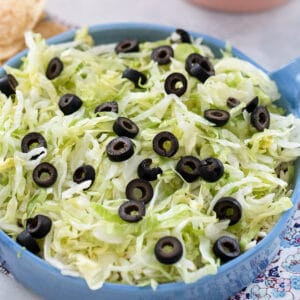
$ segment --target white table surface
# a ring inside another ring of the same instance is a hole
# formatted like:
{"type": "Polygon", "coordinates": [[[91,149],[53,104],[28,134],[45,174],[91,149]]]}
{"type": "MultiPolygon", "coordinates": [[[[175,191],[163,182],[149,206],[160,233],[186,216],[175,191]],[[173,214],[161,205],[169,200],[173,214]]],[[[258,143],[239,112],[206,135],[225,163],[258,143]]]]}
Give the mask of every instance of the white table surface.
{"type": "MultiPolygon", "coordinates": [[[[300,55],[300,0],[291,0],[285,5],[267,12],[252,14],[229,14],[205,10],[181,0],[151,0],[147,1],[137,0],[48,0],[47,11],[70,24],[79,25],[88,25],[100,23],[125,22],[139,22],[158,23],[200,32],[214,36],[220,39],[226,40],[269,70],[274,70],[286,64],[300,55]]],[[[37,300],[42,299],[34,295],[12,279],[0,273],[0,300],[37,300]]],[[[67,299],[56,299],[60,300],[69,300],[67,299]]]]}

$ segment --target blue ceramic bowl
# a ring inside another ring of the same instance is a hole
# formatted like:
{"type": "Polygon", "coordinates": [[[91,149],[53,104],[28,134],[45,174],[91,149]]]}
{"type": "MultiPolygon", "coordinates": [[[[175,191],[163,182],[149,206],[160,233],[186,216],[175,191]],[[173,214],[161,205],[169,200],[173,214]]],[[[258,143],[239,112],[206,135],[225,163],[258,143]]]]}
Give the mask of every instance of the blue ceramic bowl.
{"type": "MultiPolygon", "coordinates": [[[[176,300],[195,299],[223,300],[233,295],[251,283],[254,278],[266,268],[279,249],[280,235],[285,228],[288,220],[293,212],[292,209],[284,213],[272,231],[255,247],[249,250],[237,258],[221,266],[217,274],[207,276],[192,284],[185,284],[181,282],[160,284],[155,292],[149,287],[139,287],[120,284],[107,283],[100,289],[95,291],[90,290],[83,279],[60,275],[60,271],[38,257],[23,249],[3,232],[0,230],[0,261],[14,276],[19,282],[47,300],[108,300],[129,299],[133,300],[168,299],[176,300]]],[[[90,32],[97,44],[116,42],[126,38],[134,37],[141,41],[163,39],[170,35],[176,29],[157,25],[124,23],[120,24],[97,25],[90,27],[90,32]]],[[[267,71],[235,48],[233,48],[233,54],[255,65],[261,69],[277,82],[283,99],[279,103],[296,115],[300,115],[299,105],[300,101],[300,59],[272,73],[267,71]]],[[[215,54],[219,57],[221,49],[225,47],[224,42],[203,34],[191,33],[194,37],[203,37],[205,44],[210,46],[215,54]]],[[[292,198],[295,207],[300,191],[300,165],[299,160],[296,164],[295,185],[295,191],[292,198]]],[[[73,40],[74,30],[57,36],[49,40],[49,43],[59,43],[73,40]]],[[[10,60],[7,64],[11,66],[18,67],[21,63],[21,58],[26,54],[26,50],[10,60]]],[[[0,77],[5,71],[0,68],[0,77]]]]}

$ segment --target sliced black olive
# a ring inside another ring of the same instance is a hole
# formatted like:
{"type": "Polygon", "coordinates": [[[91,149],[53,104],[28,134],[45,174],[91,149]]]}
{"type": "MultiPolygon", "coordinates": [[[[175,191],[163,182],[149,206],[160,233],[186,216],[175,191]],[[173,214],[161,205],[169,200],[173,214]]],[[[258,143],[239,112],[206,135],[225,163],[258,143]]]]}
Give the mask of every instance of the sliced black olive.
{"type": "Polygon", "coordinates": [[[204,111],[204,117],[209,121],[213,123],[218,127],[225,125],[229,120],[230,119],[230,115],[228,111],[217,109],[208,109],[204,111]]]}
{"type": "Polygon", "coordinates": [[[134,200],[130,200],[123,203],[119,208],[119,215],[124,221],[131,222],[137,222],[141,220],[145,214],[145,205],[143,202],[134,200]]]}
{"type": "Polygon", "coordinates": [[[187,72],[191,75],[190,72],[193,66],[195,66],[197,64],[199,65],[204,61],[205,57],[197,53],[190,53],[186,59],[185,64],[185,68],[187,72]]]}
{"type": "Polygon", "coordinates": [[[264,106],[257,106],[251,114],[251,124],[259,131],[263,131],[264,129],[269,128],[270,122],[270,115],[268,109],[264,106]]]}
{"type": "Polygon", "coordinates": [[[148,181],[152,181],[156,180],[158,175],[161,174],[162,174],[162,170],[160,167],[156,167],[152,168],[150,166],[152,163],[152,159],[148,158],[149,159],[145,159],[139,164],[137,172],[139,177],[140,178],[148,181]]]}
{"type": "Polygon", "coordinates": [[[177,139],[172,133],[167,131],[165,131],[158,133],[154,138],[152,143],[153,145],[153,150],[158,154],[162,156],[169,157],[173,156],[177,151],[179,147],[179,144],[177,139]]]}
{"type": "Polygon", "coordinates": [[[192,182],[196,180],[200,175],[200,171],[201,161],[197,158],[193,156],[183,156],[178,162],[175,169],[184,179],[184,180],[188,182],[192,182]]]}
{"type": "Polygon", "coordinates": [[[31,235],[28,231],[25,230],[18,234],[16,238],[17,243],[24,247],[29,251],[35,254],[39,253],[40,252],[40,248],[37,242],[31,235]]]}
{"type": "Polygon", "coordinates": [[[147,203],[152,199],[153,195],[153,189],[151,184],[147,181],[143,179],[133,179],[128,183],[126,187],[126,191],[125,191],[127,199],[132,200],[140,201],[146,204],[147,203]]]}
{"type": "Polygon", "coordinates": [[[16,88],[18,84],[18,83],[14,76],[9,74],[8,75],[4,75],[4,76],[0,78],[0,91],[8,97],[16,93],[16,88]]]}
{"type": "Polygon", "coordinates": [[[53,185],[56,181],[57,177],[57,171],[55,167],[51,164],[46,162],[43,162],[36,166],[34,170],[33,171],[33,179],[36,184],[41,187],[49,187],[53,185]]]}
{"type": "Polygon", "coordinates": [[[73,181],[77,183],[81,183],[88,180],[91,180],[91,183],[89,187],[84,190],[87,190],[92,185],[95,179],[95,169],[90,165],[82,165],[76,169],[73,175],[73,181]]]}
{"type": "MultiPolygon", "coordinates": [[[[180,38],[180,42],[185,43],[191,43],[191,39],[189,33],[183,29],[179,28],[178,29],[177,27],[176,32],[179,36],[180,38]]],[[[172,42],[178,42],[178,40],[172,40],[172,42]]]]}
{"type": "Polygon", "coordinates": [[[171,62],[171,57],[174,57],[174,52],[171,46],[166,45],[164,46],[160,46],[154,49],[151,55],[152,60],[153,60],[159,64],[159,65],[163,65],[168,64],[171,62]]]}
{"type": "Polygon", "coordinates": [[[203,83],[211,76],[215,75],[215,71],[213,66],[207,58],[205,58],[201,64],[196,63],[196,64],[193,65],[189,72],[190,75],[197,78],[197,79],[203,83]]]}
{"type": "Polygon", "coordinates": [[[120,42],[116,45],[115,50],[116,53],[121,53],[138,52],[139,50],[139,44],[137,40],[133,39],[128,39],[120,42]]]}
{"type": "Polygon", "coordinates": [[[228,107],[231,108],[233,108],[239,105],[241,102],[237,99],[233,97],[229,97],[226,102],[228,107]]]}
{"type": "Polygon", "coordinates": [[[147,79],[146,75],[134,69],[128,68],[123,71],[122,78],[126,78],[133,82],[135,85],[135,87],[139,87],[140,84],[144,85],[147,81],[147,79]]]}
{"type": "Polygon", "coordinates": [[[195,77],[203,83],[211,76],[215,75],[215,71],[213,66],[209,60],[209,59],[197,53],[191,53],[187,58],[185,62],[185,68],[188,73],[192,76],[195,77]]]}
{"type": "Polygon", "coordinates": [[[214,182],[218,180],[223,176],[224,172],[224,168],[223,163],[219,160],[215,158],[211,157],[210,157],[203,160],[201,160],[200,173],[200,175],[205,181],[210,182],[214,182]]]}
{"type": "Polygon", "coordinates": [[[73,94],[65,94],[60,98],[59,103],[58,102],[59,107],[64,114],[65,115],[69,115],[77,111],[82,105],[82,100],[77,96],[73,94]]]}
{"type": "Polygon", "coordinates": [[[54,79],[60,75],[63,70],[64,66],[62,61],[57,57],[55,57],[51,59],[47,67],[46,73],[46,77],[50,80],[54,79]]]}
{"type": "Polygon", "coordinates": [[[50,218],[44,215],[37,215],[33,218],[29,218],[26,223],[26,229],[28,233],[30,233],[31,236],[38,239],[45,237],[50,231],[51,230],[52,222],[50,218]]]}
{"type": "Polygon", "coordinates": [[[178,238],[171,236],[166,236],[161,238],[157,241],[157,242],[155,246],[154,251],[156,257],[159,262],[165,264],[173,264],[180,260],[183,254],[183,248],[182,244],[178,238]]]}
{"type": "Polygon", "coordinates": [[[31,132],[31,133],[25,135],[22,140],[21,143],[21,149],[23,153],[27,153],[31,150],[31,146],[35,144],[36,144],[36,147],[43,147],[47,148],[47,143],[44,137],[39,133],[35,132],[31,132]]]}
{"type": "Polygon", "coordinates": [[[231,220],[230,221],[229,225],[233,225],[237,223],[241,219],[242,213],[242,209],[241,205],[237,200],[232,197],[221,197],[216,203],[213,209],[216,213],[216,215],[219,220],[227,219],[231,220]]]}
{"type": "Polygon", "coordinates": [[[257,96],[255,97],[246,105],[245,110],[249,113],[253,112],[256,107],[257,107],[259,100],[257,96]]]}
{"type": "Polygon", "coordinates": [[[115,121],[113,125],[113,129],[116,134],[120,136],[127,136],[125,137],[133,138],[138,134],[139,130],[138,126],[131,120],[125,117],[118,117],[115,121]]]}
{"type": "Polygon", "coordinates": [[[240,246],[237,240],[231,237],[227,236],[221,236],[215,243],[213,247],[214,254],[221,259],[222,262],[226,262],[230,260],[235,258],[241,254],[240,246]]]}
{"type": "Polygon", "coordinates": [[[132,141],[127,137],[117,137],[110,141],[106,148],[106,150],[108,157],[111,161],[120,162],[129,159],[134,153],[134,149],[132,141]]]}
{"type": "MultiPolygon", "coordinates": [[[[21,149],[23,153],[28,153],[32,148],[34,145],[34,148],[42,147],[47,148],[47,143],[44,137],[39,133],[35,132],[31,132],[31,133],[25,135],[22,140],[21,143],[21,149]]],[[[39,155],[36,155],[31,158],[34,159],[38,158],[39,155]]]]}
{"type": "Polygon", "coordinates": [[[104,112],[111,112],[118,113],[118,103],[116,101],[112,101],[110,102],[106,102],[101,104],[96,107],[95,112],[95,113],[104,112]]]}
{"type": "Polygon", "coordinates": [[[183,95],[186,92],[188,83],[186,78],[183,74],[175,72],[171,74],[166,78],[164,86],[166,94],[175,94],[179,97],[183,95]]]}

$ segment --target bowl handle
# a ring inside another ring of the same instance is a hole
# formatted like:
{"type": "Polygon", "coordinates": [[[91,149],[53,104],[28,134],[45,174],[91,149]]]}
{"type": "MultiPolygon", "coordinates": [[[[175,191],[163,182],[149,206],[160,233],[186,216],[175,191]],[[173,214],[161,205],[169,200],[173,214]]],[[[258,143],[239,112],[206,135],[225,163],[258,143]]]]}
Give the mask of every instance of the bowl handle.
{"type": "Polygon", "coordinates": [[[281,93],[290,105],[291,111],[298,116],[300,116],[300,57],[283,67],[275,71],[271,72],[270,76],[277,84],[279,88],[281,93]]]}

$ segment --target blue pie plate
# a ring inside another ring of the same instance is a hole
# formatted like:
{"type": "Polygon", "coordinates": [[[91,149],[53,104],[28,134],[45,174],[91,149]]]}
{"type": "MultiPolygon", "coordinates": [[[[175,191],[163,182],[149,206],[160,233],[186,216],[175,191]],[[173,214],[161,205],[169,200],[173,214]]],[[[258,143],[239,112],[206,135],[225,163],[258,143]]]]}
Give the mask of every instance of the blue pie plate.
{"type": "MultiPolygon", "coordinates": [[[[285,229],[288,221],[296,207],[300,191],[300,164],[298,159],[296,166],[294,185],[294,192],[292,198],[295,207],[284,213],[269,234],[256,246],[241,255],[237,258],[221,266],[216,274],[206,276],[194,283],[190,284],[179,282],[160,284],[155,291],[150,287],[143,287],[131,286],[123,284],[105,283],[101,289],[95,290],[90,290],[84,280],[80,278],[61,275],[59,270],[52,266],[42,259],[34,255],[21,247],[4,233],[0,230],[0,263],[12,273],[16,280],[46,300],[116,300],[120,299],[125,300],[158,300],[181,300],[185,299],[218,300],[225,300],[250,284],[254,278],[266,268],[278,251],[280,244],[280,235],[285,229]]],[[[151,24],[129,23],[92,25],[89,30],[94,39],[96,44],[102,44],[116,42],[127,38],[134,37],[141,41],[151,41],[164,39],[174,32],[175,28],[151,24]]],[[[273,79],[278,86],[283,99],[278,102],[290,112],[299,117],[300,113],[300,58],[274,72],[269,72],[235,48],[232,48],[233,55],[249,62],[261,69],[273,79]]],[[[202,37],[205,44],[211,47],[216,56],[220,55],[220,49],[225,49],[225,42],[203,34],[190,32],[193,37],[202,37]]],[[[69,31],[48,40],[49,44],[55,44],[70,41],[74,38],[75,31],[69,31]]],[[[16,67],[20,66],[22,57],[26,55],[24,50],[6,63],[11,66],[16,67]]],[[[4,70],[0,67],[0,76],[4,75],[4,70]]]]}

